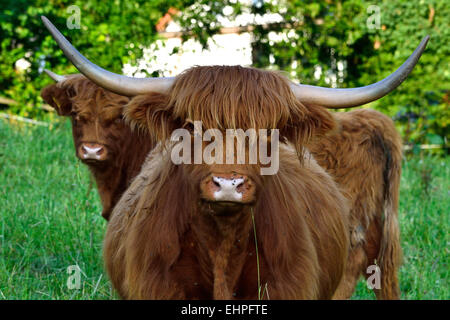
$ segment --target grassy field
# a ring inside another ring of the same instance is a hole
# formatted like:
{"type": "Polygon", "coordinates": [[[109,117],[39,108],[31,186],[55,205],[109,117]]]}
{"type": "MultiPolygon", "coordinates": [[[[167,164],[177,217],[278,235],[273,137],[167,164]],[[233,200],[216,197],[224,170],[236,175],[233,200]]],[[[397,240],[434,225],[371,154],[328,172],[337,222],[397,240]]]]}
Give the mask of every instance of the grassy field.
{"type": "MultiPolygon", "coordinates": [[[[116,299],[115,295],[103,269],[102,250],[102,240],[106,225],[100,214],[101,207],[95,187],[92,187],[88,171],[75,157],[69,122],[62,123],[51,129],[44,127],[27,127],[12,125],[0,119],[0,299],[116,299]],[[81,268],[81,289],[68,289],[68,266],[77,265],[81,268]]],[[[449,299],[449,245],[450,181],[450,159],[427,157],[423,159],[415,158],[404,161],[401,192],[400,216],[404,264],[400,273],[402,299],[449,299]]],[[[352,299],[374,299],[374,295],[366,287],[364,282],[360,282],[352,299]]]]}

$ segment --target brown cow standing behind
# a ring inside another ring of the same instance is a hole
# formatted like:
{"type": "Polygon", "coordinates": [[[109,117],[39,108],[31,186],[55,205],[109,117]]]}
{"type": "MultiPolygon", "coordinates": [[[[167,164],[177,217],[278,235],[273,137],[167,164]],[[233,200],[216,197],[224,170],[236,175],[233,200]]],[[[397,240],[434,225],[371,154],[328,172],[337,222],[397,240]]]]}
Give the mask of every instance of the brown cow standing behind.
{"type": "Polygon", "coordinates": [[[399,299],[400,295],[397,273],[401,262],[400,234],[398,220],[399,185],[400,181],[402,154],[402,142],[392,120],[379,112],[369,109],[361,109],[344,113],[334,113],[335,117],[339,124],[339,129],[331,134],[316,140],[307,146],[316,160],[336,181],[345,195],[350,200],[350,230],[351,248],[344,278],[335,295],[335,299],[347,299],[351,297],[358,279],[362,274],[367,278],[372,275],[374,271],[367,273],[367,267],[376,264],[379,268],[380,283],[381,289],[373,288],[378,299],[399,299]]]}
{"type": "Polygon", "coordinates": [[[88,166],[95,179],[103,207],[102,216],[108,221],[112,209],[132,180],[139,172],[146,155],[152,148],[152,144],[147,137],[137,132],[132,132],[129,127],[123,122],[122,113],[124,105],[129,102],[129,98],[112,93],[96,85],[82,75],[59,76],[52,74],[53,78],[60,82],[48,86],[42,90],[41,95],[45,101],[53,107],[60,116],[66,116],[71,118],[74,143],[77,157],[88,166]]]}

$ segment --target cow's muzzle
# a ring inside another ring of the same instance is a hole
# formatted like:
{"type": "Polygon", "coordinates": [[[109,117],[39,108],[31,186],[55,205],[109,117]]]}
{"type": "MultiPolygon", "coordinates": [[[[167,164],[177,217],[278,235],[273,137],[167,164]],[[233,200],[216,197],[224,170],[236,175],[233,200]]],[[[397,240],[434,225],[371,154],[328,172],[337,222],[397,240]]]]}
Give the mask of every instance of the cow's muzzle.
{"type": "Polygon", "coordinates": [[[211,174],[201,182],[200,188],[202,200],[207,203],[212,211],[217,214],[222,214],[240,211],[244,205],[248,205],[254,203],[255,199],[255,186],[251,179],[246,176],[241,174],[232,173],[230,174],[211,174]]]}
{"type": "Polygon", "coordinates": [[[78,157],[83,161],[89,163],[91,162],[104,161],[107,159],[107,150],[103,145],[96,143],[81,143],[78,149],[78,157]]]}

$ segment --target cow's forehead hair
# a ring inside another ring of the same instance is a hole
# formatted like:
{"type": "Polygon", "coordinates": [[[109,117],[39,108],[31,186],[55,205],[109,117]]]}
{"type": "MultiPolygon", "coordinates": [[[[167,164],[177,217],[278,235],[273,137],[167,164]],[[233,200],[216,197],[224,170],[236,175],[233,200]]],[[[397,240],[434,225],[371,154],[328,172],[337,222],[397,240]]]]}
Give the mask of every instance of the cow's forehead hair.
{"type": "Polygon", "coordinates": [[[236,129],[240,128],[245,130],[250,128],[259,129],[279,128],[287,124],[292,115],[302,116],[305,111],[291,91],[288,78],[276,72],[238,66],[198,66],[189,69],[177,76],[174,84],[169,93],[169,105],[173,111],[173,116],[182,120],[188,119],[202,121],[204,128],[213,128],[224,129],[229,128],[236,129]]]}
{"type": "Polygon", "coordinates": [[[66,80],[57,85],[67,89],[73,104],[73,111],[82,117],[86,118],[99,117],[106,120],[110,120],[119,117],[122,113],[123,107],[129,100],[129,98],[115,94],[104,89],[95,84],[84,76],[79,74],[67,76],[66,80]]]}

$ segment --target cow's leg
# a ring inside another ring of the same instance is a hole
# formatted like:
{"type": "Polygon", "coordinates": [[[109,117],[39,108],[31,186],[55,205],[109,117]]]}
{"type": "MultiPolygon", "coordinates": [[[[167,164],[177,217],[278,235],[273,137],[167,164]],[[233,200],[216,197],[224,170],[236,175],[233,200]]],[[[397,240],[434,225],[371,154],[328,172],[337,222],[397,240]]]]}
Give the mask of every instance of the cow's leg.
{"type": "MultiPolygon", "coordinates": [[[[380,269],[379,281],[380,287],[372,288],[378,300],[396,300],[400,299],[400,292],[398,278],[397,273],[398,267],[390,265],[390,266],[386,268],[386,264],[383,263],[380,269]]],[[[373,279],[368,279],[372,276],[376,276],[372,273],[365,273],[365,277],[370,283],[374,283],[373,279]]],[[[368,267],[371,265],[369,263],[368,267]]]]}
{"type": "MultiPolygon", "coordinates": [[[[381,254],[378,258],[382,261],[377,262],[379,269],[379,282],[380,286],[377,288],[372,288],[378,300],[395,300],[400,299],[400,291],[398,277],[398,271],[400,264],[397,258],[389,255],[385,255],[381,254]]],[[[368,259],[372,263],[368,263],[367,267],[376,263],[374,259],[368,259]]],[[[366,273],[364,274],[367,280],[372,274],[366,273]]]]}
{"type": "Polygon", "coordinates": [[[398,238],[389,237],[385,242],[386,242],[384,251],[382,248],[382,237],[387,233],[382,230],[381,223],[379,223],[378,219],[373,219],[366,233],[366,242],[364,247],[367,257],[366,272],[363,271],[364,276],[374,286],[373,290],[377,298],[383,300],[400,299],[400,293],[397,272],[399,266],[399,262],[397,250],[399,247],[399,243],[391,243],[397,241],[399,241],[398,238]],[[375,270],[375,264],[378,268],[379,275],[374,274],[375,270]],[[379,277],[377,279],[373,277],[379,277]]]}
{"type": "Polygon", "coordinates": [[[388,268],[381,272],[381,288],[373,290],[378,300],[396,300],[400,299],[400,294],[398,278],[397,273],[397,268],[388,268]]]}
{"type": "Polygon", "coordinates": [[[362,246],[358,244],[358,246],[351,249],[344,274],[342,279],[333,297],[334,300],[339,300],[350,299],[355,289],[357,282],[360,279],[362,267],[366,265],[366,255],[362,246]]]}

